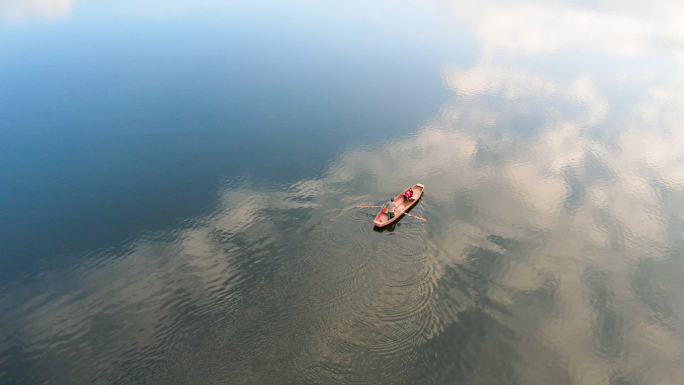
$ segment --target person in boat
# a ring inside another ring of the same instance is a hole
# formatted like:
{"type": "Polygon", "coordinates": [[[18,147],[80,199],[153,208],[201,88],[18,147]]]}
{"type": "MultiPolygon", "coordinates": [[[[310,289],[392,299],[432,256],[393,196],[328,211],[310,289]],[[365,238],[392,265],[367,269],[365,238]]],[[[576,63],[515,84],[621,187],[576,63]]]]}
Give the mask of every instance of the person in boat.
{"type": "Polygon", "coordinates": [[[387,206],[387,214],[388,220],[392,219],[394,217],[396,204],[395,203],[393,199],[390,199],[390,200],[387,206]]]}
{"type": "Polygon", "coordinates": [[[413,195],[414,193],[412,189],[410,187],[404,194],[404,196],[407,202],[411,201],[413,199],[413,195]]]}

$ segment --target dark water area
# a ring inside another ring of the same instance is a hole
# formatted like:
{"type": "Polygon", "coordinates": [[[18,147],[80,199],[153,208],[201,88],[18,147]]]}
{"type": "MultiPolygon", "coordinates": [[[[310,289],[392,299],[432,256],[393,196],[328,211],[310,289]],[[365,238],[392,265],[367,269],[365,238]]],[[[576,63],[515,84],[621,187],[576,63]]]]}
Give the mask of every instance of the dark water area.
{"type": "Polygon", "coordinates": [[[676,2],[469,2],[453,0],[378,2],[87,2],[76,0],[3,0],[0,9],[0,384],[134,383],[497,384],[684,384],[684,237],[684,31],[679,19],[684,7],[676,2]],[[372,227],[377,210],[356,205],[379,205],[414,183],[425,184],[425,194],[410,214],[383,230],[372,227]]]}
{"type": "MultiPolygon", "coordinates": [[[[407,133],[438,110],[446,94],[434,58],[398,53],[380,56],[370,51],[349,60],[328,43],[292,32],[289,25],[270,25],[251,13],[255,25],[218,25],[226,20],[208,17],[208,23],[196,25],[197,20],[172,19],[169,25],[146,26],[141,20],[126,28],[114,29],[113,36],[102,36],[98,26],[93,37],[72,37],[76,31],[55,28],[57,36],[24,37],[31,50],[16,43],[11,29],[4,42],[9,52],[3,56],[8,75],[4,79],[4,170],[11,182],[4,185],[7,234],[4,238],[8,275],[15,276],[14,264],[23,272],[49,256],[84,252],[133,237],[141,231],[173,228],[178,222],[213,209],[221,185],[231,179],[245,177],[278,184],[291,182],[323,173],[330,159],[344,148],[378,140],[392,133],[407,133]],[[59,49],[46,53],[34,46],[57,44],[59,49]],[[219,37],[209,35],[218,28],[219,37]],[[183,41],[180,48],[173,43],[183,41]]],[[[93,26],[85,25],[85,32],[92,32],[93,26]]]]}

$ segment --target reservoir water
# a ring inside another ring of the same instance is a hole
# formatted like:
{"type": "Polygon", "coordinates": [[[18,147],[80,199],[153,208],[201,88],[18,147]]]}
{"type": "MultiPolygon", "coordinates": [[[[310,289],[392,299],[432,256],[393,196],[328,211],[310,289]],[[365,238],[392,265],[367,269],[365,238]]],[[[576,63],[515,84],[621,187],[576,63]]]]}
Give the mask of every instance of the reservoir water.
{"type": "Polygon", "coordinates": [[[485,0],[315,1],[169,1],[0,0],[0,384],[150,383],[155,384],[684,384],[684,50],[683,3],[663,0],[649,2],[485,0]],[[379,231],[371,223],[378,210],[356,205],[380,205],[414,183],[425,184],[425,194],[411,213],[428,221],[407,217],[379,231]]]}

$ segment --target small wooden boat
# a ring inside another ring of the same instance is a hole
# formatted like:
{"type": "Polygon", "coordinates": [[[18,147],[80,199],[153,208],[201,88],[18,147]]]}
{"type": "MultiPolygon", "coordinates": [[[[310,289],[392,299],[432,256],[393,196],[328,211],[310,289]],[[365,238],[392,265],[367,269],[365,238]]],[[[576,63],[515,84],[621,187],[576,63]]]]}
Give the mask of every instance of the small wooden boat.
{"type": "Polygon", "coordinates": [[[404,193],[410,189],[407,189],[401,192],[398,196],[393,199],[396,205],[395,210],[395,214],[392,219],[388,220],[387,215],[387,207],[384,207],[375,218],[373,223],[378,227],[383,227],[395,222],[408,210],[416,204],[421,197],[425,186],[421,184],[417,184],[411,187],[414,193],[412,199],[408,200],[404,197],[404,193]]]}

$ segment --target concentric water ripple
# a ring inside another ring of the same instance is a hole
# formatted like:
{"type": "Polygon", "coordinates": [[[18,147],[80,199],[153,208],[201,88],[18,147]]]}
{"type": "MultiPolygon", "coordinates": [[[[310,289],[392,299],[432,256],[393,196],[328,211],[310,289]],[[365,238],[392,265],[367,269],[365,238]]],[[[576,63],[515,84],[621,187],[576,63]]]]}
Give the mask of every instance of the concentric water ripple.
{"type": "Polygon", "coordinates": [[[367,226],[364,226],[359,223],[361,221],[349,220],[345,217],[337,219],[325,225],[321,229],[326,239],[338,246],[344,246],[346,247],[351,244],[357,244],[361,242],[362,237],[359,236],[363,233],[368,233],[367,226]]]}
{"type": "Polygon", "coordinates": [[[370,272],[373,268],[368,264],[368,268],[358,270],[358,272],[345,278],[338,278],[328,279],[324,276],[317,275],[313,277],[311,286],[317,288],[304,299],[308,303],[309,303],[316,309],[325,309],[338,308],[342,312],[349,310],[350,308],[360,306],[354,301],[360,301],[363,303],[362,299],[367,297],[368,293],[374,293],[377,289],[377,281],[370,279],[370,272]],[[334,286],[329,284],[334,282],[334,286]]]}
{"type": "Polygon", "coordinates": [[[409,318],[394,320],[390,322],[384,322],[371,312],[364,313],[341,329],[336,329],[328,342],[330,350],[336,354],[348,354],[356,352],[365,352],[382,355],[398,355],[403,354],[423,341],[429,336],[434,324],[432,313],[427,308],[423,311],[418,312],[409,318]]]}
{"type": "Polygon", "coordinates": [[[389,323],[406,320],[423,311],[430,303],[433,298],[434,288],[430,281],[408,287],[406,286],[400,288],[392,286],[385,286],[378,296],[378,304],[376,308],[376,312],[377,316],[380,321],[389,323]]]}
{"type": "MultiPolygon", "coordinates": [[[[344,248],[322,237],[315,236],[303,242],[299,249],[305,263],[317,272],[323,272],[331,277],[346,278],[358,274],[366,265],[371,256],[371,252],[363,247],[360,242],[351,242],[344,248]]],[[[320,232],[319,235],[325,235],[325,233],[320,232]]]]}
{"type": "Polygon", "coordinates": [[[381,208],[363,208],[359,209],[350,210],[350,218],[356,221],[366,221],[371,224],[380,209],[381,208]]]}
{"type": "Polygon", "coordinates": [[[398,263],[384,265],[383,271],[381,272],[384,284],[391,287],[410,287],[421,283],[433,276],[435,268],[436,261],[425,253],[425,258],[418,258],[414,261],[410,262],[404,262],[398,259],[398,263]]]}
{"type": "Polygon", "coordinates": [[[388,237],[383,240],[378,248],[377,254],[381,258],[386,258],[407,260],[411,260],[415,257],[425,253],[427,249],[427,244],[422,236],[418,234],[402,232],[403,233],[394,233],[397,235],[388,237]]]}
{"type": "MultiPolygon", "coordinates": [[[[434,313],[436,259],[426,252],[427,246],[420,233],[409,231],[385,233],[382,239],[365,244],[373,247],[373,258],[363,272],[364,276],[350,277],[351,281],[337,282],[344,284],[355,284],[355,288],[348,287],[344,293],[336,298],[337,311],[330,314],[338,322],[330,322],[326,331],[327,346],[335,357],[332,362],[340,361],[346,355],[364,352],[379,356],[395,356],[409,354],[415,346],[430,337],[436,328],[437,318],[434,313]]],[[[317,370],[333,371],[327,375],[335,375],[336,366],[326,366],[317,370]]]]}

